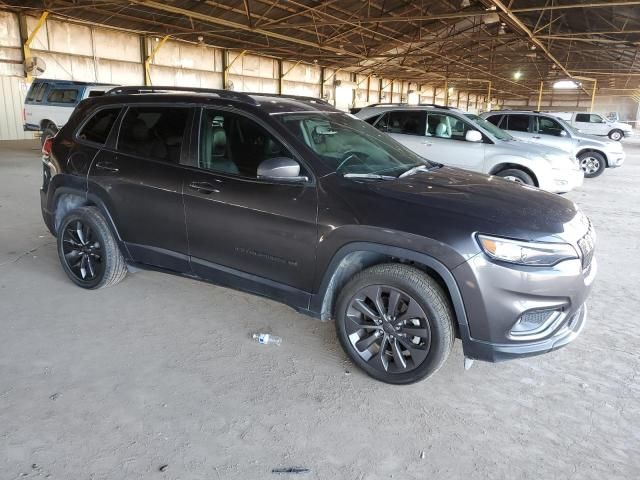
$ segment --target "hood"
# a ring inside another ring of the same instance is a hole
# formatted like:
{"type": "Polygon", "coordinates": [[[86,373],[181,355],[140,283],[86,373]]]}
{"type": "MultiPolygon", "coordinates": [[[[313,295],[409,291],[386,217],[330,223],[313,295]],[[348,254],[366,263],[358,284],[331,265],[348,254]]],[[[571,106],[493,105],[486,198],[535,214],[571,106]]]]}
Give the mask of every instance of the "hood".
{"type": "Polygon", "coordinates": [[[544,154],[558,156],[567,157],[567,155],[564,151],[557,148],[544,145],[527,140],[517,139],[513,138],[515,140],[504,142],[494,144],[499,147],[505,147],[512,148],[519,154],[528,158],[544,156],[544,154]]]}
{"type": "MultiPolygon", "coordinates": [[[[404,213],[389,221],[396,224],[387,226],[407,231],[407,222],[419,218],[411,233],[434,237],[444,224],[444,231],[453,227],[463,229],[471,236],[477,232],[524,240],[576,242],[587,230],[587,220],[574,203],[558,195],[545,192],[534,187],[514,183],[501,178],[448,167],[443,167],[429,172],[423,172],[398,180],[367,183],[367,188],[384,197],[385,208],[394,202],[396,210],[404,213]]],[[[371,197],[367,207],[371,209],[371,197]]]]}
{"type": "Polygon", "coordinates": [[[623,148],[621,143],[617,141],[610,140],[605,137],[592,135],[584,133],[580,131],[580,132],[572,134],[573,138],[577,140],[579,145],[597,146],[603,149],[607,149],[617,151],[621,151],[623,148]]]}

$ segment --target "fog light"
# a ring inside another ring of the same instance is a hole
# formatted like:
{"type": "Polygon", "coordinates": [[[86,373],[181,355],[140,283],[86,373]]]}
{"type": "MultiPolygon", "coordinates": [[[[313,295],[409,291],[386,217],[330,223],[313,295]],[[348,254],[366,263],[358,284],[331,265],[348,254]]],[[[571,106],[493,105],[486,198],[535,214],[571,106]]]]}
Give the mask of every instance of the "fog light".
{"type": "Polygon", "coordinates": [[[525,339],[529,340],[545,336],[549,331],[553,330],[562,317],[562,309],[550,309],[546,310],[541,310],[531,311],[523,313],[510,330],[510,338],[521,340],[525,339]]]}

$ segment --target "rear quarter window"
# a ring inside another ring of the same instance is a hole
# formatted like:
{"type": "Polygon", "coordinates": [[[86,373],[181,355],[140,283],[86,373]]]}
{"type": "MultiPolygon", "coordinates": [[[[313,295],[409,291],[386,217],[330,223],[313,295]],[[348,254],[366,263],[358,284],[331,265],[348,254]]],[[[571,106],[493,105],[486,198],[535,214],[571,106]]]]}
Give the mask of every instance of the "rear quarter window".
{"type": "Polygon", "coordinates": [[[115,122],[121,110],[122,109],[118,107],[103,109],[94,114],[86,124],[82,128],[78,134],[78,138],[94,143],[104,145],[107,140],[115,122]]]}
{"type": "Polygon", "coordinates": [[[47,102],[53,103],[74,104],[78,101],[79,91],[76,89],[53,89],[49,94],[47,98],[47,102]]]}

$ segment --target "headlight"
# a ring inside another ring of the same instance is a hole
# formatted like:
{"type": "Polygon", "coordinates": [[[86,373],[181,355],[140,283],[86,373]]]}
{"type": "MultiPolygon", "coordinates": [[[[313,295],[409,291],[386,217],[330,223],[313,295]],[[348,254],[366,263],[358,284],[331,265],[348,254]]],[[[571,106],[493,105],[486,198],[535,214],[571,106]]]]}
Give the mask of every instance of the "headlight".
{"type": "Polygon", "coordinates": [[[572,259],[579,259],[578,255],[576,251],[570,244],[563,243],[528,242],[483,235],[478,235],[477,237],[479,244],[484,252],[490,257],[497,260],[521,265],[532,266],[552,266],[562,261],[572,259]]]}

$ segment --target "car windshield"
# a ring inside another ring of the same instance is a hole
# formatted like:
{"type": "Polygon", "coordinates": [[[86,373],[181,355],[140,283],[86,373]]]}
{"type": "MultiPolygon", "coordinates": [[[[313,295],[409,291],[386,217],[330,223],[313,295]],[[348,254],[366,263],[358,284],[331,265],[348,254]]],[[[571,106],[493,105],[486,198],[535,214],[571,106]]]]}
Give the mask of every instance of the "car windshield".
{"type": "Polygon", "coordinates": [[[499,128],[487,120],[474,114],[468,113],[464,115],[470,120],[478,125],[490,133],[495,137],[500,140],[506,140],[504,141],[514,140],[514,137],[505,131],[499,128]]]}
{"type": "Polygon", "coordinates": [[[339,112],[305,112],[280,115],[276,116],[285,126],[290,131],[313,150],[328,166],[340,174],[349,176],[368,175],[372,178],[376,175],[397,177],[414,167],[421,166],[429,168],[438,165],[419,156],[396,141],[386,134],[379,131],[367,123],[351,115],[339,112]]]}

